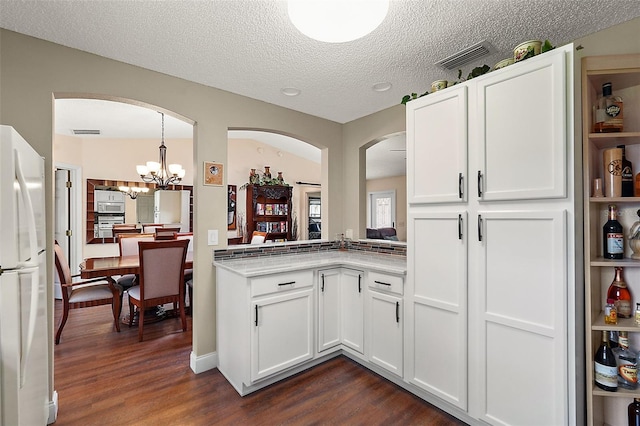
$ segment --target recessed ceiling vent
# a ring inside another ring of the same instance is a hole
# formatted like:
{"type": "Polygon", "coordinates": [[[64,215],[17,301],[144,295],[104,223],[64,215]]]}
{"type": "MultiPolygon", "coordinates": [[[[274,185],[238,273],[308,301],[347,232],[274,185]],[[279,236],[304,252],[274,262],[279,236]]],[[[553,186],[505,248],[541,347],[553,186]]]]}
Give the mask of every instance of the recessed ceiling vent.
{"type": "Polygon", "coordinates": [[[493,47],[485,40],[462,50],[446,58],[435,63],[436,65],[449,70],[458,70],[461,66],[474,61],[480,58],[488,55],[494,51],[493,47]]]}
{"type": "Polygon", "coordinates": [[[90,129],[73,129],[72,131],[74,135],[99,135],[101,134],[100,130],[90,129]]]}

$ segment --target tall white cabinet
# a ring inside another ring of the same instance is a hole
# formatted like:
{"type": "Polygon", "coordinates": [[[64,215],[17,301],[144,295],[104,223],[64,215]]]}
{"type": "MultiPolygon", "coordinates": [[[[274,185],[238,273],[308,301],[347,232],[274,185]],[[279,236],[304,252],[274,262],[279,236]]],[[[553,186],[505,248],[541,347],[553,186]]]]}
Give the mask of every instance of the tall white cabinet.
{"type": "Polygon", "coordinates": [[[573,132],[573,46],[567,46],[407,103],[408,193],[408,270],[405,297],[405,380],[472,417],[490,424],[564,425],[576,423],[575,309],[576,233],[575,158],[573,132]]]}

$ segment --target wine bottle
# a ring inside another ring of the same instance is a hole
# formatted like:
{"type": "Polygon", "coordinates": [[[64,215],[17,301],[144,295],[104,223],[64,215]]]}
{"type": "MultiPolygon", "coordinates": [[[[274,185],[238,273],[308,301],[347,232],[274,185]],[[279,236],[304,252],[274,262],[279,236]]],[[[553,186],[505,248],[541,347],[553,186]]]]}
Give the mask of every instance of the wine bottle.
{"type": "Polygon", "coordinates": [[[637,373],[638,369],[637,358],[637,354],[629,348],[628,335],[626,331],[619,331],[619,348],[613,349],[612,350],[616,358],[618,373],[618,385],[623,388],[633,390],[637,389],[638,383],[637,373]]]}
{"type": "Polygon", "coordinates": [[[622,149],[622,168],[621,175],[622,181],[621,188],[623,197],[633,197],[635,192],[634,185],[634,178],[632,164],[626,157],[625,152],[625,145],[619,145],[616,147],[622,149]]]}
{"type": "Polygon", "coordinates": [[[608,220],[603,227],[603,257],[606,259],[622,259],[624,254],[624,238],[622,225],[620,223],[617,219],[617,209],[615,205],[612,204],[608,206],[609,211],[608,214],[608,220]]]}
{"type": "Polygon", "coordinates": [[[640,426],[640,398],[634,398],[634,401],[628,405],[628,426],[640,426]]]}
{"type": "Polygon", "coordinates": [[[602,342],[597,351],[594,358],[595,384],[600,388],[604,390],[613,392],[617,391],[618,386],[617,375],[617,364],[613,353],[608,341],[608,332],[603,329],[602,336],[602,342]]]}
{"type": "Polygon", "coordinates": [[[621,132],[623,129],[623,102],[621,97],[612,95],[612,84],[609,82],[603,84],[602,89],[602,96],[598,98],[595,114],[594,132],[621,132]]]}
{"type": "Polygon", "coordinates": [[[631,318],[633,314],[632,307],[632,300],[630,292],[623,277],[623,267],[615,267],[615,275],[614,279],[609,287],[607,294],[607,299],[612,299],[616,308],[618,318],[631,318]]]}

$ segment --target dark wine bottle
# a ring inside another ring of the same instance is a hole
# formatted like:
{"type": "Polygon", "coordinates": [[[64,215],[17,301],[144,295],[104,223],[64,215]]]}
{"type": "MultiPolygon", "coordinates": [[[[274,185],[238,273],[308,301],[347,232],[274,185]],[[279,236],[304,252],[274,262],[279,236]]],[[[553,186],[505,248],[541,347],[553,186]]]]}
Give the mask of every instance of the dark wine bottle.
{"type": "Polygon", "coordinates": [[[633,197],[635,192],[634,187],[634,178],[632,164],[625,156],[625,145],[618,145],[617,148],[622,148],[622,164],[621,181],[622,179],[621,188],[623,197],[633,197]]]}
{"type": "Polygon", "coordinates": [[[603,257],[606,259],[622,259],[624,254],[624,238],[622,225],[617,221],[617,210],[615,205],[612,204],[608,206],[609,211],[608,214],[608,220],[603,227],[603,257]]]}
{"type": "Polygon", "coordinates": [[[595,384],[600,388],[606,391],[616,392],[618,388],[618,374],[616,361],[612,350],[609,345],[608,338],[608,332],[603,329],[602,336],[602,342],[595,355],[594,360],[594,368],[595,384]]]}
{"type": "Polygon", "coordinates": [[[628,407],[628,426],[640,426],[640,398],[634,398],[634,400],[628,407]]]}

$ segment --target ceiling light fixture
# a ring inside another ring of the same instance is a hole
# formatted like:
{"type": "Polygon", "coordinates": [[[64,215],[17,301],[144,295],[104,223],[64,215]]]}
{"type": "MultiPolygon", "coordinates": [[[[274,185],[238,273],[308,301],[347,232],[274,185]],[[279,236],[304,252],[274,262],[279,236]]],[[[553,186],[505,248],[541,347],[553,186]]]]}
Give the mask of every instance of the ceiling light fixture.
{"type": "Polygon", "coordinates": [[[291,21],[297,29],[307,36],[316,40],[332,43],[348,42],[365,36],[378,27],[386,17],[389,6],[389,0],[288,0],[288,13],[291,21]]]}
{"type": "Polygon", "coordinates": [[[381,92],[388,91],[392,86],[392,84],[388,82],[383,82],[375,84],[372,87],[373,90],[377,92],[381,92]]]}
{"type": "Polygon", "coordinates": [[[164,113],[160,112],[162,119],[162,135],[161,144],[159,148],[159,162],[148,161],[145,165],[137,165],[136,168],[137,172],[143,181],[149,183],[155,183],[159,189],[167,189],[168,185],[180,183],[186,172],[180,164],[169,164],[167,169],[166,154],[166,149],[164,137],[164,113]]]}
{"type": "Polygon", "coordinates": [[[296,88],[290,87],[285,88],[281,89],[281,93],[285,94],[284,95],[293,97],[294,96],[298,96],[301,92],[301,90],[296,88]]]}
{"type": "Polygon", "coordinates": [[[145,193],[149,192],[149,188],[145,187],[135,187],[119,186],[119,191],[124,193],[124,194],[129,196],[132,199],[136,199],[139,193],[145,193]]]}

